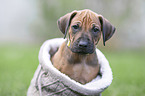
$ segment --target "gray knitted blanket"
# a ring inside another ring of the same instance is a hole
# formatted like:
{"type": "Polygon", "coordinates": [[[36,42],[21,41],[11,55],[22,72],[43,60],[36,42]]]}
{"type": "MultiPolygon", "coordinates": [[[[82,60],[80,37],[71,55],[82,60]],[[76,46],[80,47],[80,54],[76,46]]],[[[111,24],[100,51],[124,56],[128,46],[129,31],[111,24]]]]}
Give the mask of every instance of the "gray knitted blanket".
{"type": "Polygon", "coordinates": [[[84,85],[81,84],[73,80],[66,75],[62,73],[54,67],[53,66],[51,61],[50,60],[51,57],[49,51],[51,50],[56,51],[59,47],[59,46],[66,40],[61,38],[57,38],[55,39],[47,40],[42,46],[39,53],[39,63],[40,63],[35,73],[28,90],[27,95],[28,96],[100,96],[103,91],[111,84],[113,78],[112,76],[112,72],[108,62],[104,55],[97,49],[96,50],[97,55],[100,66],[100,74],[102,75],[98,75],[95,79],[88,83],[84,85]]]}

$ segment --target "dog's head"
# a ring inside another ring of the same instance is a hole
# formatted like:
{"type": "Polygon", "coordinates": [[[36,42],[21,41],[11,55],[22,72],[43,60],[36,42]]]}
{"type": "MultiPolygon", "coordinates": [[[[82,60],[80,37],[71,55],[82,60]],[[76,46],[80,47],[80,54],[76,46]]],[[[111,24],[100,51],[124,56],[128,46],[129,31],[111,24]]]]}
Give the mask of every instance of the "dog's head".
{"type": "Polygon", "coordinates": [[[58,20],[58,26],[60,30],[64,35],[64,39],[65,38],[67,34],[67,30],[69,32],[68,45],[72,52],[77,53],[86,54],[90,54],[94,52],[95,50],[95,46],[98,42],[100,40],[101,34],[102,32],[103,40],[104,47],[106,41],[111,38],[115,31],[115,27],[110,24],[108,20],[107,20],[101,15],[99,15],[92,11],[87,9],[79,11],[74,11],[65,15],[58,20]]]}

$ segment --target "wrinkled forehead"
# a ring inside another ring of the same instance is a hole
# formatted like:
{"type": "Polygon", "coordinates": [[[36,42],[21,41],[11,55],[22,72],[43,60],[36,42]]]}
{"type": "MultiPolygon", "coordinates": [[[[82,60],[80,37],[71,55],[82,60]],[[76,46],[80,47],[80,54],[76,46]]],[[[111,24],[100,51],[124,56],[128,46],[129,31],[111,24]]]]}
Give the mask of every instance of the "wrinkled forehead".
{"type": "Polygon", "coordinates": [[[92,22],[97,23],[98,22],[99,24],[98,14],[90,10],[81,10],[83,11],[78,11],[78,12],[74,18],[72,19],[76,21],[87,22],[92,22]]]}

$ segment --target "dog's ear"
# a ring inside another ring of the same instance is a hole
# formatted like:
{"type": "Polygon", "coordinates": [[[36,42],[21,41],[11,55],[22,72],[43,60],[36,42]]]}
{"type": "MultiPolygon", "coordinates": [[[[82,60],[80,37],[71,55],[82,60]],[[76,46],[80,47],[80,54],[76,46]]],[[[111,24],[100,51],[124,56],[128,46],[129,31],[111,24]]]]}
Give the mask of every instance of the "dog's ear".
{"type": "Polygon", "coordinates": [[[68,29],[70,25],[71,21],[73,18],[77,13],[77,11],[73,11],[73,12],[67,14],[59,18],[57,22],[58,26],[60,30],[64,35],[64,39],[66,37],[68,29]]]}
{"type": "Polygon", "coordinates": [[[115,31],[115,27],[113,25],[112,26],[110,22],[101,15],[99,15],[100,25],[101,23],[101,29],[103,37],[103,43],[105,47],[105,42],[109,39],[111,38],[115,31]]]}

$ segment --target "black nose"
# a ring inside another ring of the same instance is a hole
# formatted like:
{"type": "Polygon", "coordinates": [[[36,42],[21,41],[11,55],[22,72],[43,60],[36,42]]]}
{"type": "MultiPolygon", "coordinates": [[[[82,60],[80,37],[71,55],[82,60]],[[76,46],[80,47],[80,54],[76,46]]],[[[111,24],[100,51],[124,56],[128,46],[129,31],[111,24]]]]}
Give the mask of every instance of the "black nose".
{"type": "Polygon", "coordinates": [[[88,46],[88,42],[87,41],[83,41],[81,40],[78,44],[79,47],[83,47],[84,48],[88,46]]]}

